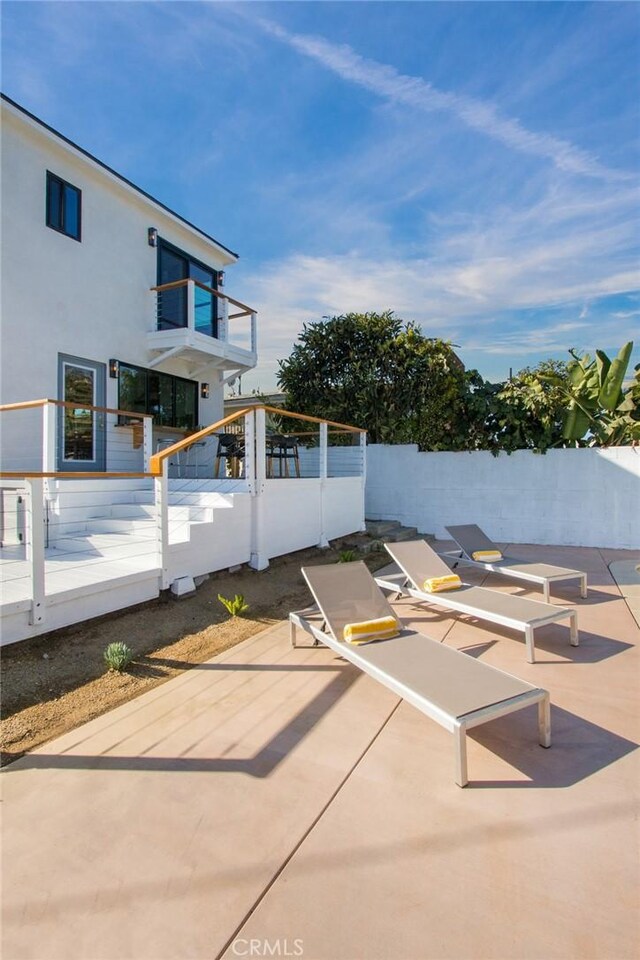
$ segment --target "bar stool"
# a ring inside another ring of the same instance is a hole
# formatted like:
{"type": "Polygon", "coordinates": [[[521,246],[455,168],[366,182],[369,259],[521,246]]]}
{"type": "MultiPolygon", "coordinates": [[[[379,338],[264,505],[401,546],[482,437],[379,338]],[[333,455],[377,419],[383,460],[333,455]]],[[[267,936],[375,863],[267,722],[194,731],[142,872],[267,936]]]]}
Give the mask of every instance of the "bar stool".
{"type": "Polygon", "coordinates": [[[216,455],[214,473],[215,478],[219,478],[221,461],[224,461],[224,477],[229,476],[235,478],[240,476],[242,462],[244,461],[245,453],[244,443],[242,439],[239,435],[230,433],[223,433],[218,435],[218,447],[216,455]]]}
{"type": "Polygon", "coordinates": [[[293,461],[296,477],[300,478],[300,473],[298,443],[295,437],[290,437],[278,434],[273,434],[269,439],[267,449],[267,473],[269,477],[274,477],[274,461],[278,461],[279,467],[278,477],[290,478],[289,462],[293,461]]]}

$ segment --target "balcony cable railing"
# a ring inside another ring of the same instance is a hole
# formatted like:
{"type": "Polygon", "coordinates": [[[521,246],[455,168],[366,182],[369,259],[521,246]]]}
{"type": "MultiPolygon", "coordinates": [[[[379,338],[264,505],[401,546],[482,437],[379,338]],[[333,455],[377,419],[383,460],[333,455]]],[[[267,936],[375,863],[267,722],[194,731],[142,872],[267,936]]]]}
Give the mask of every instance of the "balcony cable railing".
{"type": "Polygon", "coordinates": [[[149,289],[157,294],[156,319],[156,328],[159,332],[164,329],[188,329],[200,334],[208,324],[211,328],[206,335],[229,343],[228,321],[249,317],[251,322],[249,334],[249,351],[254,355],[257,351],[257,312],[250,306],[193,278],[186,278],[155,286],[149,289]],[[212,301],[197,302],[196,295],[197,290],[204,292],[209,297],[216,297],[220,304],[220,310],[214,322],[214,311],[211,312],[212,319],[205,324],[198,321],[198,311],[205,307],[212,307],[212,301]],[[237,312],[229,313],[229,304],[239,308],[237,312]]]}

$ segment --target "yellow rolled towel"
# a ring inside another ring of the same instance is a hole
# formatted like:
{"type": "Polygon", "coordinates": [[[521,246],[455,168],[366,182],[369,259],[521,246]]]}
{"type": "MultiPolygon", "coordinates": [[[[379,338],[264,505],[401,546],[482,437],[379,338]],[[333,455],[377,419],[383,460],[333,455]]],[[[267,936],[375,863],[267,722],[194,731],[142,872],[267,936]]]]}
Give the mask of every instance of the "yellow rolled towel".
{"type": "Polygon", "coordinates": [[[459,576],[455,574],[451,574],[438,577],[430,578],[424,581],[423,589],[428,592],[438,592],[456,589],[463,585],[459,576]]]}
{"type": "Polygon", "coordinates": [[[479,562],[492,562],[501,560],[503,557],[502,553],[498,550],[480,550],[472,553],[472,559],[479,562]]]}
{"type": "Polygon", "coordinates": [[[392,616],[388,616],[368,621],[346,624],[343,629],[343,637],[344,641],[354,644],[361,644],[370,642],[376,640],[389,639],[398,635],[400,630],[399,623],[396,618],[392,616]]]}

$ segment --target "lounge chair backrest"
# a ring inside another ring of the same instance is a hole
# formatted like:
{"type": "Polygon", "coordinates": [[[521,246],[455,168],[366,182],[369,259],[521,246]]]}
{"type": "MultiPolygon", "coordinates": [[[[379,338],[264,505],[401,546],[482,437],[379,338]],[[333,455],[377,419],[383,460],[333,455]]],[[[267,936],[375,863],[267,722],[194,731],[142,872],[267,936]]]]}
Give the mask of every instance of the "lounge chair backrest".
{"type": "Polygon", "coordinates": [[[470,557],[477,551],[499,550],[495,543],[487,537],[485,533],[476,525],[471,524],[469,525],[447,526],[445,528],[451,536],[459,545],[464,552],[470,557]]]}
{"type": "Polygon", "coordinates": [[[388,616],[396,616],[365,564],[361,561],[356,562],[331,564],[301,568],[302,572],[314,598],[334,638],[341,641],[343,637],[343,629],[346,624],[367,621],[388,616]]]}
{"type": "Polygon", "coordinates": [[[424,540],[416,540],[391,543],[385,543],[385,547],[395,562],[411,581],[416,589],[421,590],[426,579],[451,575],[451,569],[433,550],[424,540]]]}

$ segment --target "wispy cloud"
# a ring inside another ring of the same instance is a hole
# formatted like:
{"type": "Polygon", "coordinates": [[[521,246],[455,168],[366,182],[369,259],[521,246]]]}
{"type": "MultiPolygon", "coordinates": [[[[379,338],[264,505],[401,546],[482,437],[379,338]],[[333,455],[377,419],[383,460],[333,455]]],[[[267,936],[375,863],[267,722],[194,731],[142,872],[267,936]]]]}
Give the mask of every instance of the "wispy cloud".
{"type": "Polygon", "coordinates": [[[607,168],[588,152],[566,141],[546,133],[528,130],[519,120],[502,116],[495,104],[459,94],[440,90],[422,78],[401,74],[393,66],[362,57],[349,45],[335,45],[320,37],[289,32],[280,25],[265,18],[257,18],[255,22],[267,32],[342,77],[389,101],[425,112],[446,111],[472,129],[496,140],[516,151],[549,160],[559,169],[570,173],[608,180],[625,180],[630,177],[628,173],[607,168]]]}

